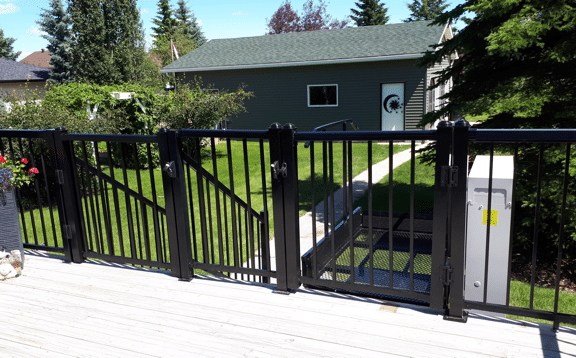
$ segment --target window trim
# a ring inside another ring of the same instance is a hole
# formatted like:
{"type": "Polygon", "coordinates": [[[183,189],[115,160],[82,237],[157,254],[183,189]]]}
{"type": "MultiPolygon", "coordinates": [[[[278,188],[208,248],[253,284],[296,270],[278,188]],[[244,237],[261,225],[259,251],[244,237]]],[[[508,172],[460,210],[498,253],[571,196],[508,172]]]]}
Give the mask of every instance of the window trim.
{"type": "Polygon", "coordinates": [[[309,108],[326,107],[338,107],[339,103],[339,91],[338,84],[315,84],[313,85],[307,85],[307,104],[309,108]],[[324,86],[328,87],[329,86],[335,86],[336,88],[336,104],[313,105],[310,104],[310,88],[313,87],[324,87],[324,86]]]}

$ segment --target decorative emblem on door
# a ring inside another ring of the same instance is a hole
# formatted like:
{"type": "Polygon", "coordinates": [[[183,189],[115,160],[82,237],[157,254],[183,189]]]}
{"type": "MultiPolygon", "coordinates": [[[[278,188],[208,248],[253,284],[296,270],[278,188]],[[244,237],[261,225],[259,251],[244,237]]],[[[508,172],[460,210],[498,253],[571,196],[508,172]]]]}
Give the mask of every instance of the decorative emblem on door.
{"type": "Polygon", "coordinates": [[[399,96],[395,94],[391,94],[386,97],[383,102],[383,107],[386,112],[391,113],[393,112],[398,113],[402,110],[404,104],[400,102],[400,98],[399,96]]]}

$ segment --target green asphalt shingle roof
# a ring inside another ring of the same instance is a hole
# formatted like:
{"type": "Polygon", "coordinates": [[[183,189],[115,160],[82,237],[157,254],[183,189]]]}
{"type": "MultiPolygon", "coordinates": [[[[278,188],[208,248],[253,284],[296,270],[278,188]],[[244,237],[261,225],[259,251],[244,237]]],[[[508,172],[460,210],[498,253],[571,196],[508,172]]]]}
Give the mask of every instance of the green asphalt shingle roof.
{"type": "Polygon", "coordinates": [[[432,21],[420,21],[407,23],[349,28],[339,30],[315,31],[251,37],[212,40],[165,67],[162,72],[176,72],[193,69],[201,70],[266,66],[288,66],[305,63],[348,60],[352,62],[384,57],[413,55],[417,57],[440,42],[445,26],[428,26],[432,21]]]}

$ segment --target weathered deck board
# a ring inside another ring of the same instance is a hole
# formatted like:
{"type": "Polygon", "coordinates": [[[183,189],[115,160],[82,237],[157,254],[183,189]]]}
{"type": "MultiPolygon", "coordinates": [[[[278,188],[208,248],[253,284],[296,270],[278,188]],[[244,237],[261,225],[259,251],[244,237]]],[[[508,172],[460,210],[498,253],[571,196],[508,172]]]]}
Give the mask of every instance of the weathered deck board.
{"type": "Polygon", "coordinates": [[[491,356],[548,357],[576,356],[576,330],[565,327],[554,333],[549,326],[504,319],[471,317],[467,324],[444,321],[439,313],[426,308],[393,304],[375,299],[350,297],[346,295],[303,289],[289,295],[273,294],[273,286],[242,283],[198,276],[191,282],[181,282],[164,272],[131,268],[126,266],[100,263],[66,264],[59,259],[38,254],[28,254],[23,277],[0,283],[0,304],[4,321],[11,324],[0,328],[0,347],[7,347],[0,354],[11,352],[9,356],[156,357],[198,356],[215,357],[243,356],[256,357],[276,356],[299,357],[376,357],[399,356],[438,357],[486,357],[491,356]]]}

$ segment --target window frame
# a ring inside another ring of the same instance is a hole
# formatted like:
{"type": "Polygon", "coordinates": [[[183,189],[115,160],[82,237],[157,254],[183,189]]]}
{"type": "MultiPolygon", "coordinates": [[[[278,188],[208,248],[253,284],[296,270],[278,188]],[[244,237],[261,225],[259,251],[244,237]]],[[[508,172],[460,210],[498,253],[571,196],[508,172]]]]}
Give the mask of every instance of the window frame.
{"type": "Polygon", "coordinates": [[[339,91],[338,84],[315,84],[313,85],[307,85],[307,104],[309,108],[328,107],[338,107],[339,105],[339,91]],[[313,87],[332,87],[332,86],[336,88],[336,104],[328,104],[312,105],[310,101],[310,88],[313,87]]]}

